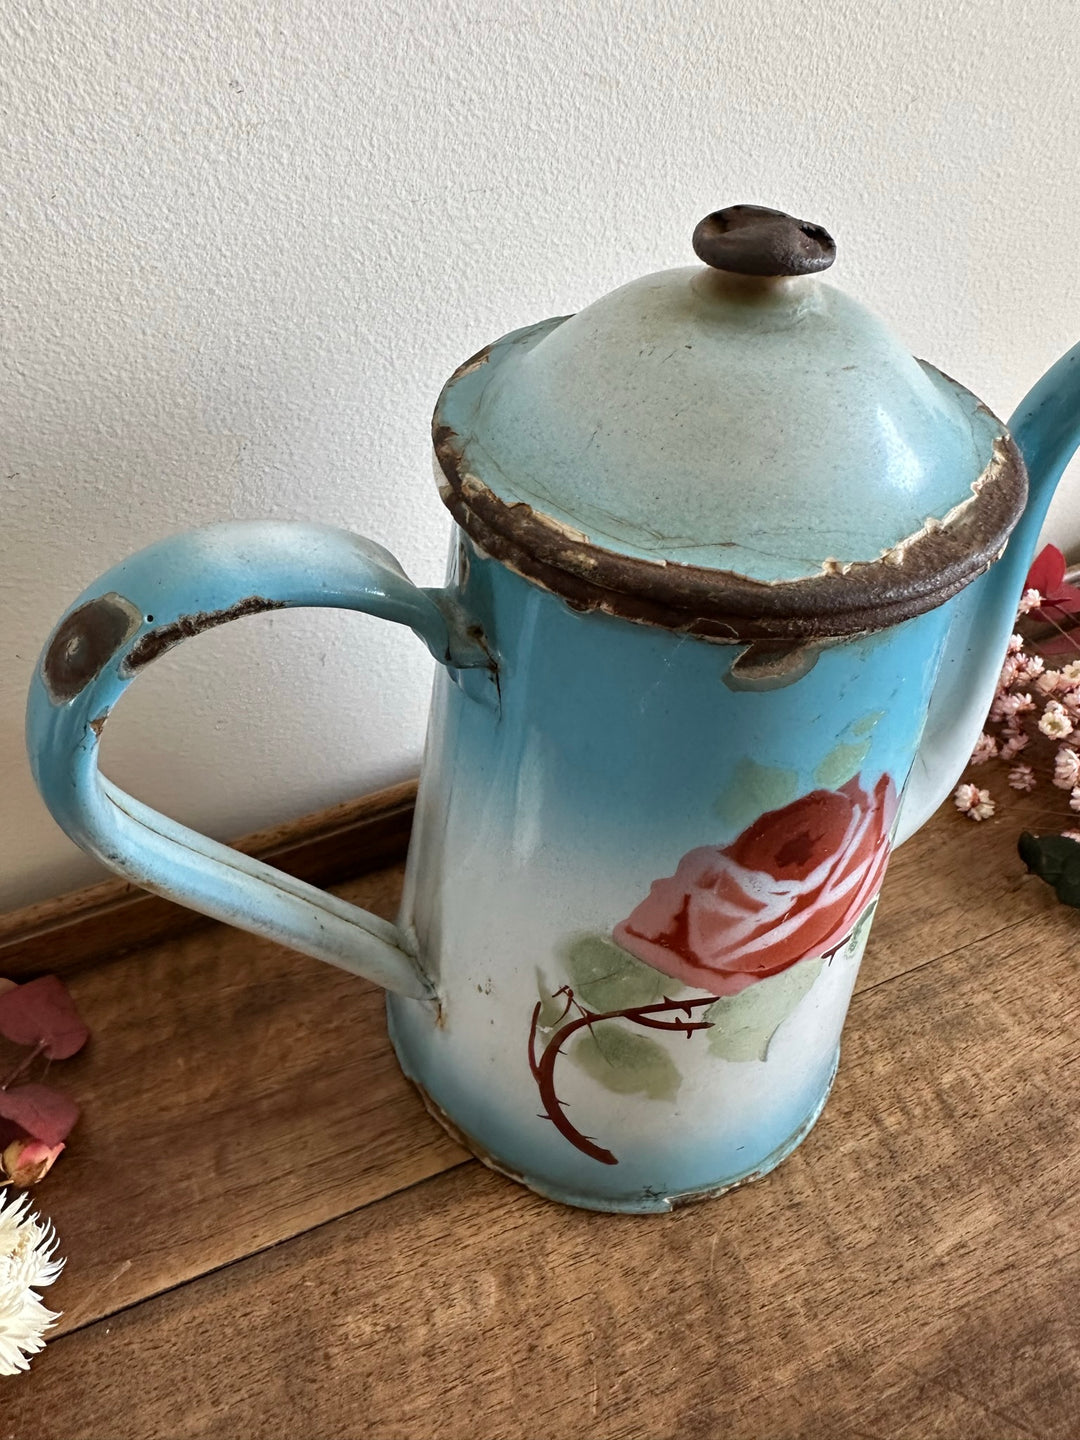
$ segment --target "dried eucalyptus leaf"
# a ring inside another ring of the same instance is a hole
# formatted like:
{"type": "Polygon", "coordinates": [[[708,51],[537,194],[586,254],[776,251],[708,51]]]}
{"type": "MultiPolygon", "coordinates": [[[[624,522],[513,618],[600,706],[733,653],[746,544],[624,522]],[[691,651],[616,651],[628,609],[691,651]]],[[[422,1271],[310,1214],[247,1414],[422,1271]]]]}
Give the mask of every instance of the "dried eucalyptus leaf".
{"type": "Polygon", "coordinates": [[[79,1015],[63,982],[56,975],[46,975],[37,979],[15,986],[0,993],[0,1033],[18,1044],[40,1048],[49,1059],[63,1059],[74,1055],[89,1039],[89,1030],[79,1015]]]}
{"type": "Polygon", "coordinates": [[[78,1105],[64,1094],[44,1085],[31,1083],[8,1090],[0,1090],[0,1116],[16,1124],[30,1136],[50,1146],[62,1143],[78,1119],[80,1112],[78,1105]]]}

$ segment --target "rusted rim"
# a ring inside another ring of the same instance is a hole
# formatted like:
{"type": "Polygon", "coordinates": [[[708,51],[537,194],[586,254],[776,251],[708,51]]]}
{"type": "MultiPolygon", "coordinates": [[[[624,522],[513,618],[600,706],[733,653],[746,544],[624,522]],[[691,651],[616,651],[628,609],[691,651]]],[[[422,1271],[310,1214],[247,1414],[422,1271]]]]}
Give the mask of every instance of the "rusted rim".
{"type": "MultiPolygon", "coordinates": [[[[937,608],[985,571],[998,557],[1024,509],[1028,479],[1020,452],[1003,426],[990,462],[972,487],[973,494],[941,522],[930,523],[873,561],[843,564],[827,562],[822,574],[789,581],[765,583],[735,572],[671,562],[660,563],[607,550],[525,503],[507,504],[466,467],[461,437],[441,420],[438,406],[433,423],[433,445],[444,479],[439,492],[452,515],[483,552],[583,611],[598,610],[618,617],[723,642],[814,640],[878,630],[937,608]]],[[[457,370],[447,385],[485,361],[491,347],[485,347],[457,370]]]]}

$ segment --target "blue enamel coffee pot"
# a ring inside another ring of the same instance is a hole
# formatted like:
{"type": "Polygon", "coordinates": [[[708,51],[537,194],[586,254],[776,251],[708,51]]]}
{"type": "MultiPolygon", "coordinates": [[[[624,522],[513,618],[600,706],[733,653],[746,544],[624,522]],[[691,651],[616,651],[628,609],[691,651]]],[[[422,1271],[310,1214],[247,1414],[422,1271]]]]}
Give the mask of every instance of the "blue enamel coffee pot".
{"type": "Polygon", "coordinates": [[[29,695],[28,738],[35,780],[60,826],[103,863],[151,890],[385,985],[398,1059],[436,1117],[488,1164],[557,1199],[604,1210],[659,1211],[762,1175],[800,1142],[820,1112],[835,1072],[842,1026],[891,848],[919,827],[955,785],[984,718],[1048,500],[1080,436],[1080,346],[1040,379],[1006,428],[964,387],[909,355],[866,308],[817,277],[835,257],[827,231],[763,207],[737,206],[707,216],[693,234],[700,264],[644,276],[572,316],[543,321],[498,340],[458,368],[440,395],[432,426],[440,492],[455,521],[446,586],[423,590],[374,542],[317,523],[227,522],[169,538],[123,561],[87,588],[48,637],[29,695]],[[241,616],[282,606],[342,607],[376,614],[412,629],[439,662],[402,909],[394,925],[155,814],[100,775],[98,742],[113,706],[140,671],[186,637],[241,616]]]}

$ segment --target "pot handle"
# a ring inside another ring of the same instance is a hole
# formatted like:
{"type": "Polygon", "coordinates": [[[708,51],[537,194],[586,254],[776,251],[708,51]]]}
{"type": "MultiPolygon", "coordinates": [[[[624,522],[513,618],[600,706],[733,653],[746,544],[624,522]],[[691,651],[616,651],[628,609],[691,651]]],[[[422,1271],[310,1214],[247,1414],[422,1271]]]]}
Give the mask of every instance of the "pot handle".
{"type": "Polygon", "coordinates": [[[171,821],[117,789],[98,769],[98,740],[109,713],[128,685],[146,665],[184,638],[248,614],[292,606],[337,607],[367,612],[411,627],[438,661],[454,669],[495,667],[476,627],[468,628],[449,592],[414,587],[390,552],[371,541],[339,529],[301,523],[252,521],[217,524],[171,537],[138,552],[99,578],[64,615],[50,636],[35,672],[28,700],[27,739],[35,782],[54,817],[72,840],[118,873],[155,893],[368,978],[402,995],[429,999],[435,992],[404,935],[389,922],[171,821]]]}

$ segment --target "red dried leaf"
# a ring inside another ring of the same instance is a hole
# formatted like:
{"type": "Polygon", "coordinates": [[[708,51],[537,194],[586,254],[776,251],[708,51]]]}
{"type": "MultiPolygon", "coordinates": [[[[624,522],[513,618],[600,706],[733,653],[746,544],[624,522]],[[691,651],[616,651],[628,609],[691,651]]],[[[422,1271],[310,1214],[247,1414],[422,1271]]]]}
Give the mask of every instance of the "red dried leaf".
{"type": "Polygon", "coordinates": [[[1032,564],[1025,583],[1025,589],[1036,589],[1048,604],[1031,613],[1041,618],[1054,621],[1062,612],[1073,613],[1080,611],[1080,588],[1065,582],[1066,563],[1064,555],[1056,546],[1046,545],[1032,564]]]}
{"type": "Polygon", "coordinates": [[[0,1116],[0,1147],[5,1148],[16,1140],[29,1138],[26,1131],[22,1127],[6,1117],[0,1116]]]}
{"type": "Polygon", "coordinates": [[[1063,614],[1074,614],[1080,611],[1080,588],[1063,583],[1043,605],[1035,609],[1032,614],[1055,623],[1060,623],[1063,614]]]}
{"type": "Polygon", "coordinates": [[[89,1036],[89,1030],[81,1019],[63,982],[56,975],[48,975],[0,993],[0,1034],[17,1043],[38,1048],[50,1059],[68,1058],[82,1048],[89,1036]]]}
{"type": "Polygon", "coordinates": [[[1025,589],[1036,589],[1044,598],[1049,597],[1056,588],[1063,581],[1066,567],[1064,555],[1059,548],[1049,543],[1036,556],[1027,575],[1025,589]]]}
{"type": "Polygon", "coordinates": [[[31,1083],[8,1090],[0,1090],[0,1115],[21,1127],[26,1133],[50,1146],[55,1146],[64,1141],[79,1117],[80,1111],[76,1103],[61,1093],[43,1085],[31,1083]]]}
{"type": "Polygon", "coordinates": [[[1056,635],[1046,640],[1039,640],[1035,647],[1042,656],[1068,656],[1073,660],[1080,659],[1080,630],[1075,629],[1068,633],[1056,635]]]}

